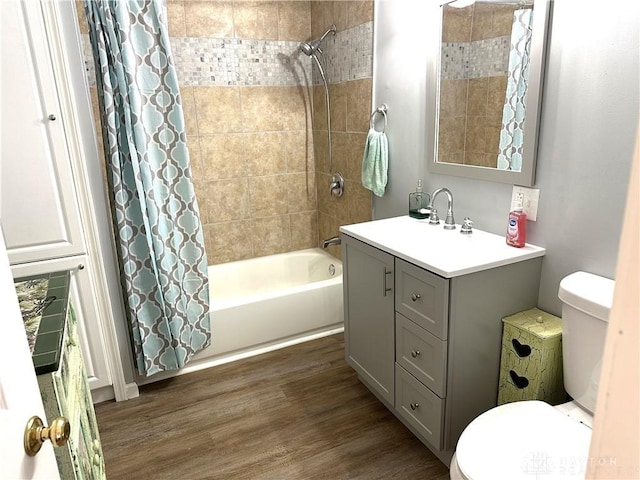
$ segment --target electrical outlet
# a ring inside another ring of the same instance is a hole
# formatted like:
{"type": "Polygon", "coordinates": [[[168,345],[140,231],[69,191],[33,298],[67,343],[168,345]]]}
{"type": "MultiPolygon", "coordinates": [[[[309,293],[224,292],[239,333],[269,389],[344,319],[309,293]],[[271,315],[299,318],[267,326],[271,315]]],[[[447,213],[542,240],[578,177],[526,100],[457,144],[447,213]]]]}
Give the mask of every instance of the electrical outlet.
{"type": "Polygon", "coordinates": [[[526,215],[528,220],[533,221],[537,221],[537,214],[540,191],[539,189],[530,188],[518,186],[514,186],[512,194],[512,204],[520,199],[523,207],[523,211],[526,215]]]}

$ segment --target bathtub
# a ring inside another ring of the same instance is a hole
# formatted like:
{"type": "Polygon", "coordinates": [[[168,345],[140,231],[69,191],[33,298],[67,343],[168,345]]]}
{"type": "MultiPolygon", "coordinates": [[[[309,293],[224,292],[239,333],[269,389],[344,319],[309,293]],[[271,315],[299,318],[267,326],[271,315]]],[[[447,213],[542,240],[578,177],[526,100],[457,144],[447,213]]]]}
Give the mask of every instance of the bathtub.
{"type": "Polygon", "coordinates": [[[217,265],[209,267],[211,313],[212,345],[194,356],[190,362],[180,373],[185,373],[258,354],[343,331],[342,262],[320,249],[308,249],[288,253],[217,265]]]}

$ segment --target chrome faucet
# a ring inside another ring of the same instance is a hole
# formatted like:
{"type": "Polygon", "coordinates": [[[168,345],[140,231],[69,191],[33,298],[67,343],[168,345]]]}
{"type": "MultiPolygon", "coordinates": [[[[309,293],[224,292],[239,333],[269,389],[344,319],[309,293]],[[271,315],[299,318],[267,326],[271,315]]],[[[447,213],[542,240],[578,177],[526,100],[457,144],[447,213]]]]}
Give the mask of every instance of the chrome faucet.
{"type": "Polygon", "coordinates": [[[341,244],[341,238],[337,236],[324,240],[322,243],[322,248],[326,248],[332,245],[337,245],[341,244]]]}
{"type": "Polygon", "coordinates": [[[435,190],[431,196],[431,200],[428,207],[431,211],[429,224],[434,225],[438,225],[440,222],[437,211],[434,207],[434,205],[436,198],[439,194],[444,192],[446,194],[448,201],[448,207],[447,214],[444,225],[444,229],[451,230],[456,229],[453,213],[453,196],[450,190],[446,188],[442,187],[435,190]]]}

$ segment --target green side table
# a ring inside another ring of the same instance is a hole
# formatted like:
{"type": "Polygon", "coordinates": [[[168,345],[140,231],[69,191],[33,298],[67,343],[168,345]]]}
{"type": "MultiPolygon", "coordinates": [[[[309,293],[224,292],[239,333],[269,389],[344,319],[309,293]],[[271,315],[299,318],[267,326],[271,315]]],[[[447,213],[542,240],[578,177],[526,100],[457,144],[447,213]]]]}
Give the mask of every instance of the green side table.
{"type": "Polygon", "coordinates": [[[498,405],[515,401],[530,400],[543,400],[553,405],[565,402],[567,398],[563,383],[562,348],[562,322],[560,318],[535,308],[504,318],[498,398],[498,405]]]}

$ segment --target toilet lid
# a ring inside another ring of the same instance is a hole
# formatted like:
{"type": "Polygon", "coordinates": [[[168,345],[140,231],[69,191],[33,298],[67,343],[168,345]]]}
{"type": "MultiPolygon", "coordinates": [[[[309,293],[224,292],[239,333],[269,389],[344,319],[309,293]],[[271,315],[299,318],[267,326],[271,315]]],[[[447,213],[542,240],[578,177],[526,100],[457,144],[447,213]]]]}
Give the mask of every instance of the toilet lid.
{"type": "Polygon", "coordinates": [[[465,476],[473,480],[509,480],[541,478],[548,479],[571,479],[584,478],[591,436],[591,429],[583,424],[565,415],[546,403],[539,401],[521,401],[507,404],[491,409],[478,417],[466,427],[457,444],[456,453],[458,465],[465,476]]]}

